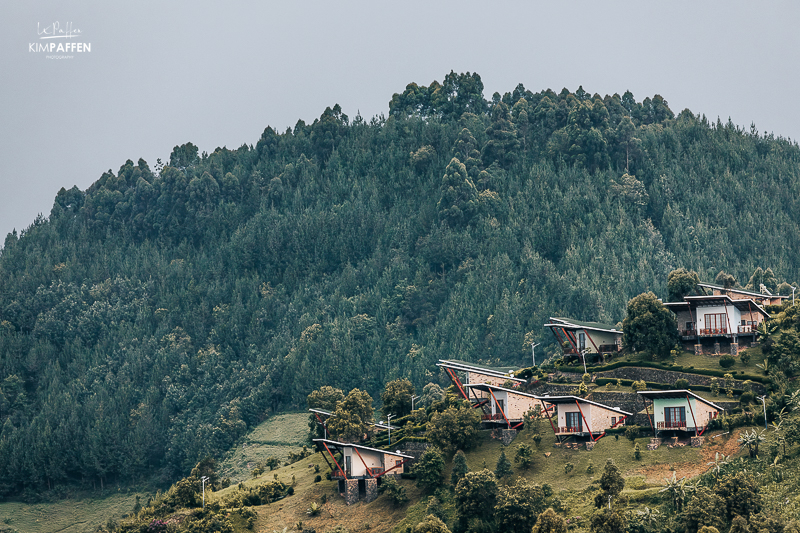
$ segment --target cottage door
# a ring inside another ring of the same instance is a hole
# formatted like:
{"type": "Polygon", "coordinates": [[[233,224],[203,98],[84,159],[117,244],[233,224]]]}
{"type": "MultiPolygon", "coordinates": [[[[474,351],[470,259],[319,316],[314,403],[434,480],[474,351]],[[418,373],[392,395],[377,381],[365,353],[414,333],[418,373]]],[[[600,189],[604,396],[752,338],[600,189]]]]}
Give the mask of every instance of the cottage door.
{"type": "Polygon", "coordinates": [[[351,465],[351,456],[345,456],[345,469],[347,477],[351,476],[351,470],[352,472],[351,465]]]}

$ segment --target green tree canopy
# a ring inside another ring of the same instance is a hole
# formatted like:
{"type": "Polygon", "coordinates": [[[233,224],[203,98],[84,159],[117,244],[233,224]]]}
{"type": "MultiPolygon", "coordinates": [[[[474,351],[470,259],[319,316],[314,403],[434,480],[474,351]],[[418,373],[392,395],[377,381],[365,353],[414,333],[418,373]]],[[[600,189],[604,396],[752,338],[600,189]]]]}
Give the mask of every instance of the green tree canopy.
{"type": "Polygon", "coordinates": [[[455,486],[466,474],[469,470],[466,459],[466,456],[462,450],[458,450],[453,458],[451,473],[451,483],[455,486]]]}
{"type": "Polygon", "coordinates": [[[382,407],[383,416],[387,416],[391,414],[397,417],[405,416],[411,412],[412,400],[415,390],[413,384],[407,379],[397,379],[387,383],[384,391],[381,395],[382,407]]]}
{"type": "Polygon", "coordinates": [[[416,475],[416,481],[418,486],[429,491],[440,487],[442,483],[445,464],[444,458],[442,453],[436,446],[429,446],[415,463],[411,472],[416,475]]]}
{"type": "Polygon", "coordinates": [[[458,483],[455,489],[456,506],[460,522],[465,524],[470,520],[476,518],[485,522],[492,521],[498,492],[497,482],[494,473],[486,469],[475,472],[468,472],[458,483]]]}
{"type": "Polygon", "coordinates": [[[465,450],[471,449],[475,444],[480,422],[480,415],[477,410],[464,406],[457,407],[449,407],[440,413],[434,413],[427,425],[426,437],[430,443],[450,453],[458,449],[465,450]]]}
{"type": "Polygon", "coordinates": [[[697,286],[700,282],[699,277],[696,272],[687,270],[684,267],[671,271],[668,276],[668,302],[674,302],[683,301],[683,297],[692,294],[696,294],[697,286]]]}
{"type": "Polygon", "coordinates": [[[543,510],[545,498],[542,488],[538,485],[532,484],[522,478],[518,478],[513,485],[499,488],[495,510],[495,517],[497,525],[499,531],[514,533],[529,533],[536,522],[538,516],[543,510]]]}
{"type": "Polygon", "coordinates": [[[626,317],[623,321],[623,342],[627,349],[634,351],[648,350],[660,357],[667,357],[679,339],[675,315],[660,302],[653,292],[647,292],[634,297],[628,304],[626,317]]]}
{"type": "Polygon", "coordinates": [[[353,389],[348,394],[338,405],[328,423],[328,429],[331,435],[348,442],[361,440],[369,430],[373,420],[372,398],[367,392],[357,389],[353,389]]]}
{"type": "Polygon", "coordinates": [[[425,517],[425,519],[414,527],[413,533],[450,533],[450,531],[442,520],[435,516],[430,514],[425,517]]]}
{"type": "Polygon", "coordinates": [[[567,525],[565,519],[556,513],[552,508],[548,508],[538,516],[535,524],[532,530],[532,533],[567,533],[567,525]]]}

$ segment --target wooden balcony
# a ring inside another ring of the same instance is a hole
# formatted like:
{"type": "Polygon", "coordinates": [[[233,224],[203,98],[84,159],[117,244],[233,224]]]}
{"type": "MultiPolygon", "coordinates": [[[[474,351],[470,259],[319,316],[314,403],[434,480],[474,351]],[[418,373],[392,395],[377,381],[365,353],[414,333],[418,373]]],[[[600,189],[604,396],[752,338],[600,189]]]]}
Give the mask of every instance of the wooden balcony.
{"type": "Polygon", "coordinates": [[[583,433],[582,427],[578,426],[568,426],[564,427],[558,427],[557,435],[566,435],[579,433],[583,433]]]}

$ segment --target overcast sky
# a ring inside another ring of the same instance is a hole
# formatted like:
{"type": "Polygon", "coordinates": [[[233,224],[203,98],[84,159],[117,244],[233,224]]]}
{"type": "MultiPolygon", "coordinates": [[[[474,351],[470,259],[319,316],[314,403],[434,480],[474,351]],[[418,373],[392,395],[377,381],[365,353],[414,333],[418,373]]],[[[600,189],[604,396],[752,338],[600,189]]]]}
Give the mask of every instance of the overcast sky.
{"type": "Polygon", "coordinates": [[[709,116],[795,139],[800,138],[800,107],[797,97],[800,57],[800,2],[665,2],[617,1],[572,2],[368,1],[203,2],[173,1],[102,2],[74,1],[25,2],[2,0],[0,11],[0,246],[7,232],[28,227],[39,212],[48,216],[58,189],[75,185],[85,190],[108,168],[116,172],[127,159],[144,158],[152,167],[158,158],[167,161],[173,146],[191,141],[204,151],[255,143],[268,124],[282,131],[301,118],[309,123],[335,102],[352,118],[359,110],[364,118],[387,112],[390,97],[411,81],[426,85],[451,71],[480,73],[487,96],[512,90],[520,82],[533,91],[582,87],[590,93],[611,94],[631,90],[638,100],[661,93],[676,114],[685,108],[709,116]],[[48,59],[48,53],[30,51],[30,46],[54,42],[91,43],[90,52],[53,53],[73,59],[48,59]],[[54,26],[75,33],[74,38],[43,39],[54,26]]]}

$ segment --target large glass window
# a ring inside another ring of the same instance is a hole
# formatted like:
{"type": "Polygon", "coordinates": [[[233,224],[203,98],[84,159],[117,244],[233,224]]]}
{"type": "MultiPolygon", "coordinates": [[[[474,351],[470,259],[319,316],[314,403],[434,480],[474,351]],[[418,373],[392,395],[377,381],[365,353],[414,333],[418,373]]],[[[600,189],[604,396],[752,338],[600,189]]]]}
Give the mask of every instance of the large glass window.
{"type": "Polygon", "coordinates": [[[664,412],[665,416],[665,427],[671,428],[686,427],[686,422],[685,407],[667,407],[664,412]]]}
{"type": "Polygon", "coordinates": [[[566,426],[573,431],[582,431],[581,417],[579,412],[565,412],[565,418],[566,426]]]}
{"type": "Polygon", "coordinates": [[[704,316],[705,328],[713,331],[711,333],[727,333],[727,315],[724,313],[719,313],[715,314],[705,314],[704,316]]]}

